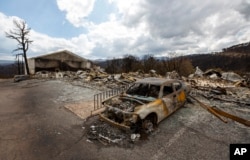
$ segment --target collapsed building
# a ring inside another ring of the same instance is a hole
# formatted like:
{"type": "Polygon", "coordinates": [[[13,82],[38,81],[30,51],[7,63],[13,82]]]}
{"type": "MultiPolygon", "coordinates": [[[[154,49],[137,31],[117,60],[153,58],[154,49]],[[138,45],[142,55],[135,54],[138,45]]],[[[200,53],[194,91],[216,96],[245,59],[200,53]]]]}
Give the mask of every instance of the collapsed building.
{"type": "Polygon", "coordinates": [[[34,74],[39,71],[45,71],[43,70],[50,71],[54,71],[52,72],[59,71],[76,71],[82,69],[89,69],[95,67],[95,66],[91,61],[81,57],[67,50],[63,50],[63,51],[54,52],[49,54],[44,55],[35,57],[28,59],[29,69],[31,74],[34,74]]]}

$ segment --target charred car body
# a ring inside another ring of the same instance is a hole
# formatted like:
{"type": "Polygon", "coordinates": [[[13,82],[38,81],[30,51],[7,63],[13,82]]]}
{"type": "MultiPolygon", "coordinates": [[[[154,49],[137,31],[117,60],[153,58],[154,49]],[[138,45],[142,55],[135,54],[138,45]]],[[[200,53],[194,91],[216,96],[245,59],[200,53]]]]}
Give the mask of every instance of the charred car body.
{"type": "Polygon", "coordinates": [[[177,80],[166,79],[160,78],[146,78],[137,81],[125,92],[119,95],[111,97],[107,99],[102,102],[105,107],[106,107],[105,111],[99,114],[102,119],[111,124],[123,129],[129,129],[134,132],[138,132],[142,128],[149,132],[153,130],[156,125],[160,122],[185,104],[187,95],[190,90],[190,86],[181,81],[177,80]]]}

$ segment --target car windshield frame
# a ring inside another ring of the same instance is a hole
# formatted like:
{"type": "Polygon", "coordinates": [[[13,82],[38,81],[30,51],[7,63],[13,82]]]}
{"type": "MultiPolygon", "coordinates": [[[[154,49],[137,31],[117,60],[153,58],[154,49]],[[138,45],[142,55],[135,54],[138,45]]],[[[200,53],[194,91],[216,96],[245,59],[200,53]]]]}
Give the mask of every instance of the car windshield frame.
{"type": "Polygon", "coordinates": [[[140,97],[154,98],[153,99],[159,98],[161,87],[160,85],[156,85],[148,83],[133,83],[135,84],[131,85],[125,93],[128,95],[140,97]]]}

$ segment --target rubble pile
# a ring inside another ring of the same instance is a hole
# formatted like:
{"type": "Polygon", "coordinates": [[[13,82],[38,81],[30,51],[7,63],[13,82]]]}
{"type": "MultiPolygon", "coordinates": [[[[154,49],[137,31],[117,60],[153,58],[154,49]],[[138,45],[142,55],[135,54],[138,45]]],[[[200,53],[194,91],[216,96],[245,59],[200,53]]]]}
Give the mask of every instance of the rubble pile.
{"type": "Polygon", "coordinates": [[[99,142],[104,145],[116,145],[120,147],[130,148],[134,146],[136,144],[140,143],[141,140],[147,140],[149,134],[155,135],[156,134],[159,132],[159,129],[157,129],[153,132],[149,133],[147,133],[143,130],[139,133],[134,133],[129,130],[122,130],[109,124],[105,122],[100,119],[96,119],[98,118],[96,115],[95,117],[91,117],[95,119],[95,121],[88,126],[86,128],[87,137],[87,141],[92,143],[95,142],[99,142]]]}
{"type": "MultiPolygon", "coordinates": [[[[250,111],[245,109],[246,108],[250,108],[250,79],[244,78],[237,74],[232,72],[224,72],[212,69],[211,69],[204,72],[196,66],[196,71],[187,78],[180,77],[176,71],[166,73],[166,78],[173,79],[181,79],[188,82],[192,87],[190,94],[190,96],[197,98],[208,103],[209,105],[217,107],[227,111],[233,110],[233,113],[238,113],[235,111],[242,111],[249,115],[250,111]],[[244,108],[244,110],[240,109],[244,108]]],[[[96,89],[100,91],[104,91],[108,89],[118,88],[132,83],[140,79],[151,77],[162,77],[153,70],[148,73],[141,71],[117,74],[108,74],[100,70],[79,70],[76,72],[69,71],[63,72],[53,72],[43,71],[37,72],[34,78],[53,79],[58,79],[69,82],[74,85],[79,86],[83,86],[89,88],[96,89]]],[[[125,147],[129,146],[139,140],[142,140],[145,135],[151,134],[141,130],[138,132],[125,131],[111,125],[99,119],[97,119],[87,127],[87,137],[89,142],[98,141],[105,145],[114,144],[125,147]]],[[[134,106],[138,105],[138,102],[127,99],[118,98],[106,102],[106,111],[112,108],[107,106],[115,106],[123,111],[130,112],[134,110],[134,106]]],[[[111,120],[113,116],[114,122],[119,122],[121,117],[127,117],[121,113],[119,116],[107,115],[111,120]]],[[[119,112],[118,109],[113,112],[119,112]]]]}
{"type": "Polygon", "coordinates": [[[189,81],[192,87],[192,92],[190,93],[196,96],[201,96],[204,98],[211,100],[216,100],[244,105],[250,105],[250,92],[249,87],[246,80],[239,75],[233,72],[223,72],[211,69],[210,69],[205,72],[204,72],[197,67],[196,66],[196,70],[194,74],[190,75],[187,81],[189,81]]]}
{"type": "MultiPolygon", "coordinates": [[[[235,73],[231,72],[223,72],[215,70],[210,70],[203,72],[198,67],[194,74],[184,79],[191,84],[192,90],[190,93],[190,97],[194,97],[201,101],[200,103],[208,104],[213,107],[207,107],[208,109],[213,111],[222,112],[222,115],[227,115],[237,121],[237,120],[244,121],[243,125],[244,124],[249,125],[249,121],[243,119],[245,118],[248,119],[250,111],[250,89],[245,85],[242,87],[239,86],[240,82],[243,82],[245,79],[235,73]],[[235,115],[244,115],[240,118],[235,115]],[[244,114],[238,114],[242,112],[244,114]]],[[[93,126],[89,128],[89,138],[94,135],[94,139],[99,141],[103,143],[105,142],[109,144],[121,144],[125,142],[128,143],[134,143],[135,141],[142,140],[143,136],[156,132],[147,133],[141,129],[139,132],[133,132],[127,133],[122,131],[115,127],[113,127],[106,123],[102,122],[97,122],[100,123],[93,128],[93,126]]],[[[113,99],[113,101],[106,101],[106,109],[109,110],[110,109],[109,105],[120,109],[121,110],[129,112],[133,110],[134,106],[139,104],[132,103],[132,101],[128,101],[121,99],[113,99]]],[[[168,72],[167,77],[171,79],[179,79],[178,72],[168,72]]],[[[126,117],[125,115],[121,115],[117,114],[120,116],[108,115],[111,119],[116,119],[113,121],[119,122],[119,117],[126,117]]],[[[121,74],[120,77],[131,77],[131,82],[136,75],[130,73],[129,75],[121,74]]],[[[225,120],[216,114],[221,120],[225,120]]],[[[112,111],[118,113],[119,110],[112,111]]]]}
{"type": "Polygon", "coordinates": [[[157,71],[152,70],[148,73],[144,73],[141,71],[125,73],[117,74],[107,74],[107,73],[100,70],[89,69],[87,70],[79,70],[75,72],[71,71],[57,72],[42,71],[36,72],[36,73],[33,77],[33,78],[42,79],[59,79],[71,82],[74,85],[84,86],[84,87],[96,89],[103,91],[107,89],[111,89],[120,87],[124,85],[127,85],[131,83],[136,81],[138,79],[149,77],[162,77],[155,72],[157,71]]]}
{"type": "Polygon", "coordinates": [[[131,143],[135,141],[136,138],[131,136],[129,133],[114,127],[100,120],[96,120],[95,123],[94,123],[87,128],[87,137],[89,141],[97,140],[103,144],[105,145],[114,144],[125,147],[130,145],[131,143]],[[130,138],[132,137],[133,139],[130,138]]]}
{"type": "Polygon", "coordinates": [[[171,72],[167,72],[166,74],[166,78],[169,79],[180,79],[180,74],[179,76],[178,72],[176,72],[175,70],[171,72]]]}
{"type": "Polygon", "coordinates": [[[223,87],[221,88],[228,87],[246,87],[250,88],[250,79],[247,77],[244,78],[237,74],[233,72],[225,72],[219,71],[215,69],[210,69],[204,72],[198,67],[196,67],[196,71],[188,77],[187,81],[189,81],[192,86],[195,87],[199,86],[204,87],[204,86],[209,87],[223,87]]]}
{"type": "Polygon", "coordinates": [[[241,76],[233,72],[224,72],[223,74],[222,72],[222,77],[221,78],[229,81],[236,82],[244,80],[241,76]]]}
{"type": "Polygon", "coordinates": [[[237,74],[232,72],[223,72],[211,69],[203,73],[198,67],[195,71],[200,73],[199,75],[193,74],[186,80],[190,82],[192,90],[189,96],[192,99],[199,103],[198,104],[218,118],[227,124],[227,120],[221,117],[224,117],[231,119],[248,127],[250,126],[249,116],[250,110],[250,88],[249,81],[246,77],[244,78],[237,74]],[[239,117],[236,115],[242,115],[239,117]]]}
{"type": "Polygon", "coordinates": [[[215,88],[199,87],[195,87],[197,88],[193,88],[191,94],[195,96],[202,96],[202,97],[212,101],[216,100],[230,103],[235,103],[239,105],[245,105],[250,106],[250,91],[248,88],[242,87],[233,87],[223,88],[219,87],[215,88]]]}

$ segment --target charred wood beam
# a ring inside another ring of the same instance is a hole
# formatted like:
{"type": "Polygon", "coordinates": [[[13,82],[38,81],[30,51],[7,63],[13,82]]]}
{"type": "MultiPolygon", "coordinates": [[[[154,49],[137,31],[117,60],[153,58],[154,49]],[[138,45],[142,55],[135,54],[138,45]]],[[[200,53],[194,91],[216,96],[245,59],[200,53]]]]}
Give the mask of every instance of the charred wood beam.
{"type": "Polygon", "coordinates": [[[246,120],[242,118],[236,116],[223,111],[218,108],[214,107],[211,108],[217,113],[223,116],[231,119],[247,126],[250,127],[250,121],[248,120],[246,120]]]}
{"type": "Polygon", "coordinates": [[[192,96],[190,96],[191,98],[198,102],[201,107],[205,109],[211,113],[219,119],[225,123],[227,123],[227,121],[222,118],[221,117],[221,116],[210,107],[200,101],[194,97],[192,96]]]}
{"type": "Polygon", "coordinates": [[[250,127],[250,121],[231,114],[226,112],[214,107],[211,107],[203,103],[196,98],[190,95],[190,97],[199,103],[201,107],[202,105],[202,107],[207,110],[221,120],[226,123],[228,122],[220,117],[222,116],[228,118],[229,118],[246,126],[250,127]]]}

